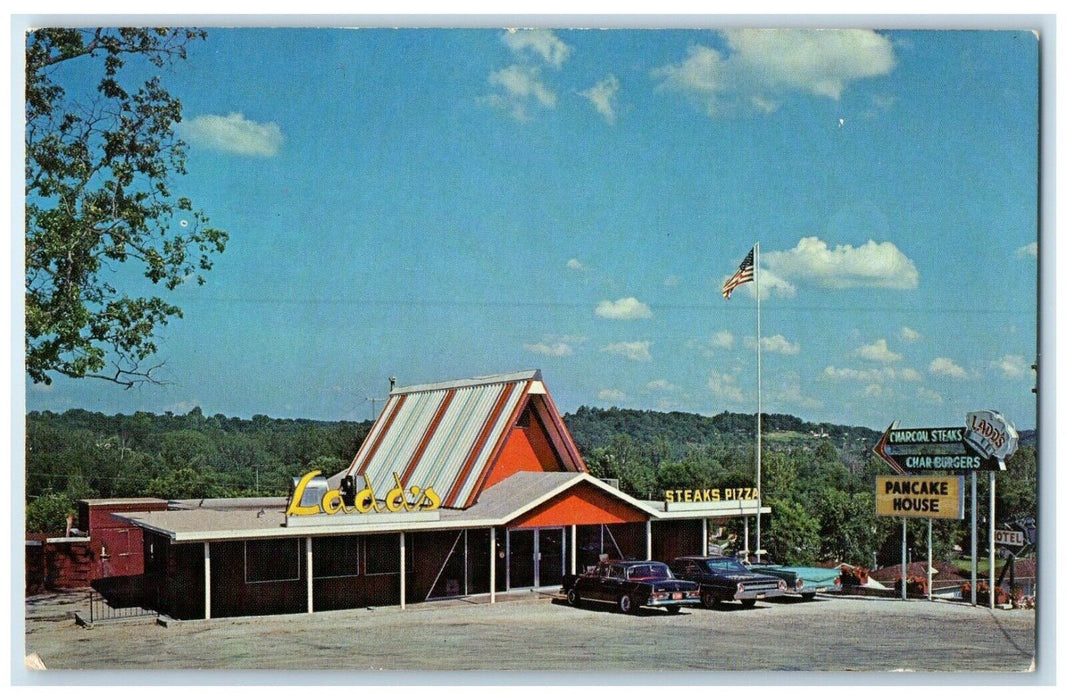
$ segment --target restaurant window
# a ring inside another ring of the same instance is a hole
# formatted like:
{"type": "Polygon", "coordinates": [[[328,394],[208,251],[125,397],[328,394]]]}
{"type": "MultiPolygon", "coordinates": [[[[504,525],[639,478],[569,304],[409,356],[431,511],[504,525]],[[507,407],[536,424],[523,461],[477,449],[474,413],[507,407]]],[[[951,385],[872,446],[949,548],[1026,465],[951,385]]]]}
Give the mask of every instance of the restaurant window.
{"type": "Polygon", "coordinates": [[[312,538],[312,547],[313,577],[317,579],[346,577],[351,577],[359,575],[359,536],[332,536],[312,538]]]}
{"type": "Polygon", "coordinates": [[[366,561],[365,568],[367,575],[390,574],[398,574],[400,570],[399,545],[399,534],[386,534],[384,535],[367,535],[364,539],[366,561]]]}
{"type": "Polygon", "coordinates": [[[279,582],[300,580],[301,543],[305,540],[296,538],[255,540],[245,541],[245,583],[279,582]]]}

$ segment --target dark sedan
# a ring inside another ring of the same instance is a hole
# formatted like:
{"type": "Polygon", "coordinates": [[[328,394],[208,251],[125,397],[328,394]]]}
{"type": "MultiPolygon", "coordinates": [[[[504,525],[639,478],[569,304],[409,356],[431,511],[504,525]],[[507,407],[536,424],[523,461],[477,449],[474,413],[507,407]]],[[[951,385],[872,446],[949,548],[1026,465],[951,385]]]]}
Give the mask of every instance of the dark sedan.
{"type": "Polygon", "coordinates": [[[722,601],[735,600],[740,601],[743,607],[753,607],[758,600],[784,595],[786,591],[786,583],[777,577],[753,572],[737,559],[725,556],[691,556],[674,559],[670,568],[681,578],[700,584],[701,597],[705,606],[710,608],[722,601]]]}
{"type": "Polygon", "coordinates": [[[600,563],[581,574],[564,576],[562,590],[571,606],[579,606],[586,600],[614,604],[621,613],[633,613],[641,606],[665,608],[668,613],[677,613],[682,605],[696,605],[700,603],[699,585],[690,581],[676,579],[665,563],[650,561],[631,561],[609,560],[600,563]]]}

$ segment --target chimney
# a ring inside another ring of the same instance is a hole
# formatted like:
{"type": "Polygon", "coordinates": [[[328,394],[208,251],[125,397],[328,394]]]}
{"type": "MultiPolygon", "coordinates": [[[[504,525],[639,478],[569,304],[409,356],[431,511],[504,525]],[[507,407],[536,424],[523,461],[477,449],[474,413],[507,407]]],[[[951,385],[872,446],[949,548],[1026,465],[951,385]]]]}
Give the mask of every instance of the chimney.
{"type": "Polygon", "coordinates": [[[390,393],[392,392],[395,386],[396,381],[396,377],[395,376],[391,376],[389,377],[390,389],[390,393]]]}

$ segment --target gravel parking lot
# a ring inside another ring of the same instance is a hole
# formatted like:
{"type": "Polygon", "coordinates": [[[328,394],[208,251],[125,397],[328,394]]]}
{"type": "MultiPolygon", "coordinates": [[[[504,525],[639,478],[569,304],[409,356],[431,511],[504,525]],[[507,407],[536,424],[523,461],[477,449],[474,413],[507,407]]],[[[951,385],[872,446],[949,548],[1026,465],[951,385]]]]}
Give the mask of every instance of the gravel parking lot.
{"type": "Polygon", "coordinates": [[[694,608],[673,616],[659,610],[642,610],[638,615],[622,615],[606,607],[571,608],[560,598],[543,594],[517,594],[490,605],[474,601],[455,601],[299,615],[179,622],[165,627],[149,621],[98,624],[89,630],[74,623],[73,611],[81,607],[85,595],[53,594],[26,600],[26,654],[37,653],[48,669],[279,669],[368,671],[429,670],[532,671],[806,671],[1027,672],[1036,657],[1034,610],[992,610],[956,603],[819,596],[815,601],[762,602],[748,611],[729,604],[713,610],[694,608]]]}

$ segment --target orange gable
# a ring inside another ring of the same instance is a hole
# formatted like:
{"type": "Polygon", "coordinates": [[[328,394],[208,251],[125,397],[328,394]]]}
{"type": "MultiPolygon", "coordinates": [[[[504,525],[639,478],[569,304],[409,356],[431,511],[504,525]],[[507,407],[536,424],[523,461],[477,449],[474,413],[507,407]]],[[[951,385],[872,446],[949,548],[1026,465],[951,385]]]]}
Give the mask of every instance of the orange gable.
{"type": "Polygon", "coordinates": [[[541,527],[595,524],[611,524],[647,521],[649,516],[631,505],[615,498],[602,490],[588,483],[580,483],[528,512],[508,525],[510,527],[541,527]]]}
{"type": "Polygon", "coordinates": [[[489,475],[483,488],[491,486],[520,471],[558,472],[567,471],[547,435],[540,417],[528,407],[519,421],[513,426],[489,475]]]}

